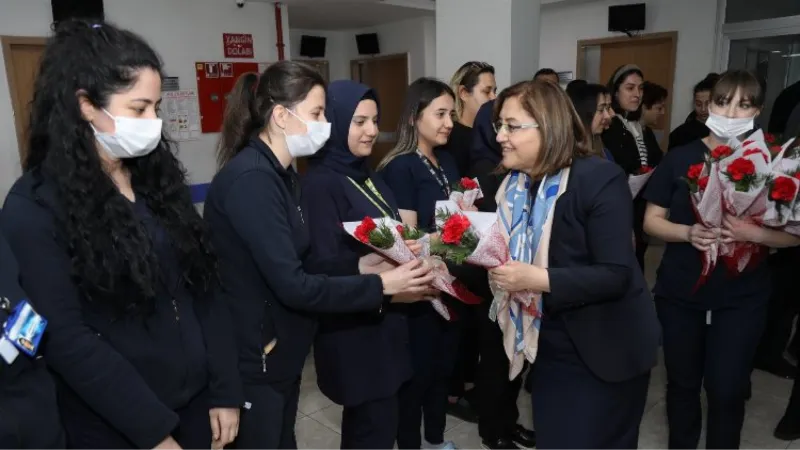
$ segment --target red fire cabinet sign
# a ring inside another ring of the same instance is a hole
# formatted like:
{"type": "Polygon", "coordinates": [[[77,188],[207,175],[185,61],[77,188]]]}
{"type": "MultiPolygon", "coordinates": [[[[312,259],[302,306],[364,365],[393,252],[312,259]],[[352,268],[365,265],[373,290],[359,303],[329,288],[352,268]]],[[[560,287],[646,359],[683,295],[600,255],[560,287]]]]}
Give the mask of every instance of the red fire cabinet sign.
{"type": "Polygon", "coordinates": [[[203,133],[215,133],[220,132],[224,113],[227,103],[227,99],[239,77],[248,72],[258,73],[263,64],[252,62],[196,62],[196,73],[198,100],[201,117],[201,129],[203,133]]]}
{"type": "Polygon", "coordinates": [[[252,34],[239,34],[223,33],[224,53],[225,58],[254,58],[254,47],[252,34]]]}

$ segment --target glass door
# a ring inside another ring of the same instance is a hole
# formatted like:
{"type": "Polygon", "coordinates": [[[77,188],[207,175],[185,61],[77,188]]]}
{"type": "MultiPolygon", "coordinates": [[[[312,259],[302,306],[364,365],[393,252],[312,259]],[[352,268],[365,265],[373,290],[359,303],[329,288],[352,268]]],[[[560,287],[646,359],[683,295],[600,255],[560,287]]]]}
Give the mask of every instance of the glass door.
{"type": "Polygon", "coordinates": [[[789,115],[794,104],[800,104],[800,34],[739,39],[731,39],[728,54],[728,69],[745,69],[757,74],[765,85],[765,106],[758,120],[759,124],[764,128],[774,132],[782,132],[789,115]],[[784,94],[780,106],[775,110],[775,103],[780,95],[784,94]],[[775,115],[772,121],[774,111],[775,115]]]}

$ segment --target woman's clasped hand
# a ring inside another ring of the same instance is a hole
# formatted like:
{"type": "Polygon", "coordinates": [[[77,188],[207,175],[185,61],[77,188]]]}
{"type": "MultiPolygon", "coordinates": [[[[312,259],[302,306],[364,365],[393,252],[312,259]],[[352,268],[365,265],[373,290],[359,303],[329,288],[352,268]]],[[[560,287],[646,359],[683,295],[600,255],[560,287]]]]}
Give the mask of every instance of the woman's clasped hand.
{"type": "Polygon", "coordinates": [[[737,217],[729,215],[725,215],[721,228],[711,227],[707,227],[700,223],[697,223],[688,228],[687,239],[695,248],[701,251],[708,251],[711,245],[718,243],[730,244],[736,242],[746,242],[759,243],[762,239],[763,228],[759,225],[737,217]]]}

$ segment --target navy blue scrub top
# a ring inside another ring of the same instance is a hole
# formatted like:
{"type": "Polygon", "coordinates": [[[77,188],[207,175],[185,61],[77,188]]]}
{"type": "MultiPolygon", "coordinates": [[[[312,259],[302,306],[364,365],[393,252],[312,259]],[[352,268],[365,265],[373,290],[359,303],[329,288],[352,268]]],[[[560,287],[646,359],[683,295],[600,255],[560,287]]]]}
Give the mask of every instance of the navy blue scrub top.
{"type": "MultiPolygon", "coordinates": [[[[397,156],[380,172],[385,181],[395,195],[399,209],[417,211],[417,228],[430,232],[435,231],[435,202],[449,198],[439,181],[431,172],[416,152],[397,156]]],[[[439,166],[446,176],[449,187],[460,179],[456,163],[452,156],[441,150],[435,150],[434,154],[438,160],[439,166]]]]}
{"type": "MultiPolygon", "coordinates": [[[[690,307],[707,310],[736,306],[745,302],[767,301],[770,294],[770,277],[765,258],[760,259],[757,265],[734,277],[730,275],[724,262],[720,258],[715,268],[703,285],[693,292],[702,270],[702,254],[687,242],[667,243],[661,263],[658,269],[654,295],[685,304],[690,307]]],[[[683,179],[691,165],[703,162],[708,148],[700,139],[686,145],[672,149],[665,156],[652,175],[642,195],[647,201],[669,210],[669,220],[674,223],[692,226],[697,221],[690,199],[688,186],[683,179]]]]}

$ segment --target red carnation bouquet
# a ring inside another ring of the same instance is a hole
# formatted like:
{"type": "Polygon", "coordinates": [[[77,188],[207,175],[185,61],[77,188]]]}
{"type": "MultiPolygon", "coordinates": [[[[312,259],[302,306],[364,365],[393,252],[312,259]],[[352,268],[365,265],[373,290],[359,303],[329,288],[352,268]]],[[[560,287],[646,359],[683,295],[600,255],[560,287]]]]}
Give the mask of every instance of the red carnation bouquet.
{"type": "Polygon", "coordinates": [[[636,173],[629,176],[628,179],[629,186],[633,198],[636,198],[642,190],[653,173],[654,168],[650,166],[641,166],[636,173]]]}
{"type": "MultiPolygon", "coordinates": [[[[367,245],[388,259],[398,264],[403,264],[418,258],[406,244],[404,240],[416,240],[423,244],[424,249],[430,237],[416,228],[407,226],[388,218],[382,218],[374,219],[366,216],[361,222],[347,222],[343,224],[345,231],[359,241],[367,245]]],[[[480,303],[481,299],[467,289],[449,273],[446,266],[442,261],[427,257],[424,253],[419,257],[424,259],[425,263],[433,265],[434,280],[431,286],[467,304],[475,304],[480,303]]],[[[432,300],[433,307],[446,319],[450,321],[453,316],[452,312],[439,300],[432,300]]]]}
{"type": "Polygon", "coordinates": [[[461,211],[451,202],[436,202],[436,223],[440,233],[440,240],[431,243],[431,253],[455,264],[461,264],[466,263],[487,268],[493,268],[502,265],[508,261],[510,257],[508,246],[500,230],[500,226],[496,213],[490,213],[470,211],[461,211]]]}
{"type": "MultiPolygon", "coordinates": [[[[776,145],[761,131],[757,131],[741,143],[734,139],[727,145],[718,146],[709,152],[704,162],[690,166],[685,177],[699,221],[709,228],[720,228],[724,215],[730,215],[757,224],[800,234],[800,213],[797,200],[800,177],[796,176],[800,170],[800,150],[790,142],[782,146],[776,145]]],[[[728,268],[734,273],[740,273],[764,254],[763,248],[753,243],[737,242],[732,244],[715,244],[704,255],[703,271],[698,285],[702,283],[716,264],[718,257],[722,257],[728,268]]]]}
{"type": "Polygon", "coordinates": [[[466,209],[472,207],[476,200],[483,198],[483,194],[477,179],[465,177],[461,179],[451,187],[451,192],[449,199],[457,204],[462,209],[466,209]]]}
{"type": "MultiPolygon", "coordinates": [[[[501,226],[496,213],[491,213],[467,211],[458,211],[454,205],[449,205],[445,202],[437,202],[437,225],[440,231],[440,240],[431,244],[431,252],[450,262],[457,264],[465,263],[489,269],[499,267],[510,260],[510,253],[507,241],[501,230],[501,226]]],[[[518,302],[532,317],[539,317],[539,312],[534,301],[538,294],[532,291],[522,291],[510,293],[501,290],[492,284],[490,287],[495,298],[508,296],[508,302],[518,302]]]]}

